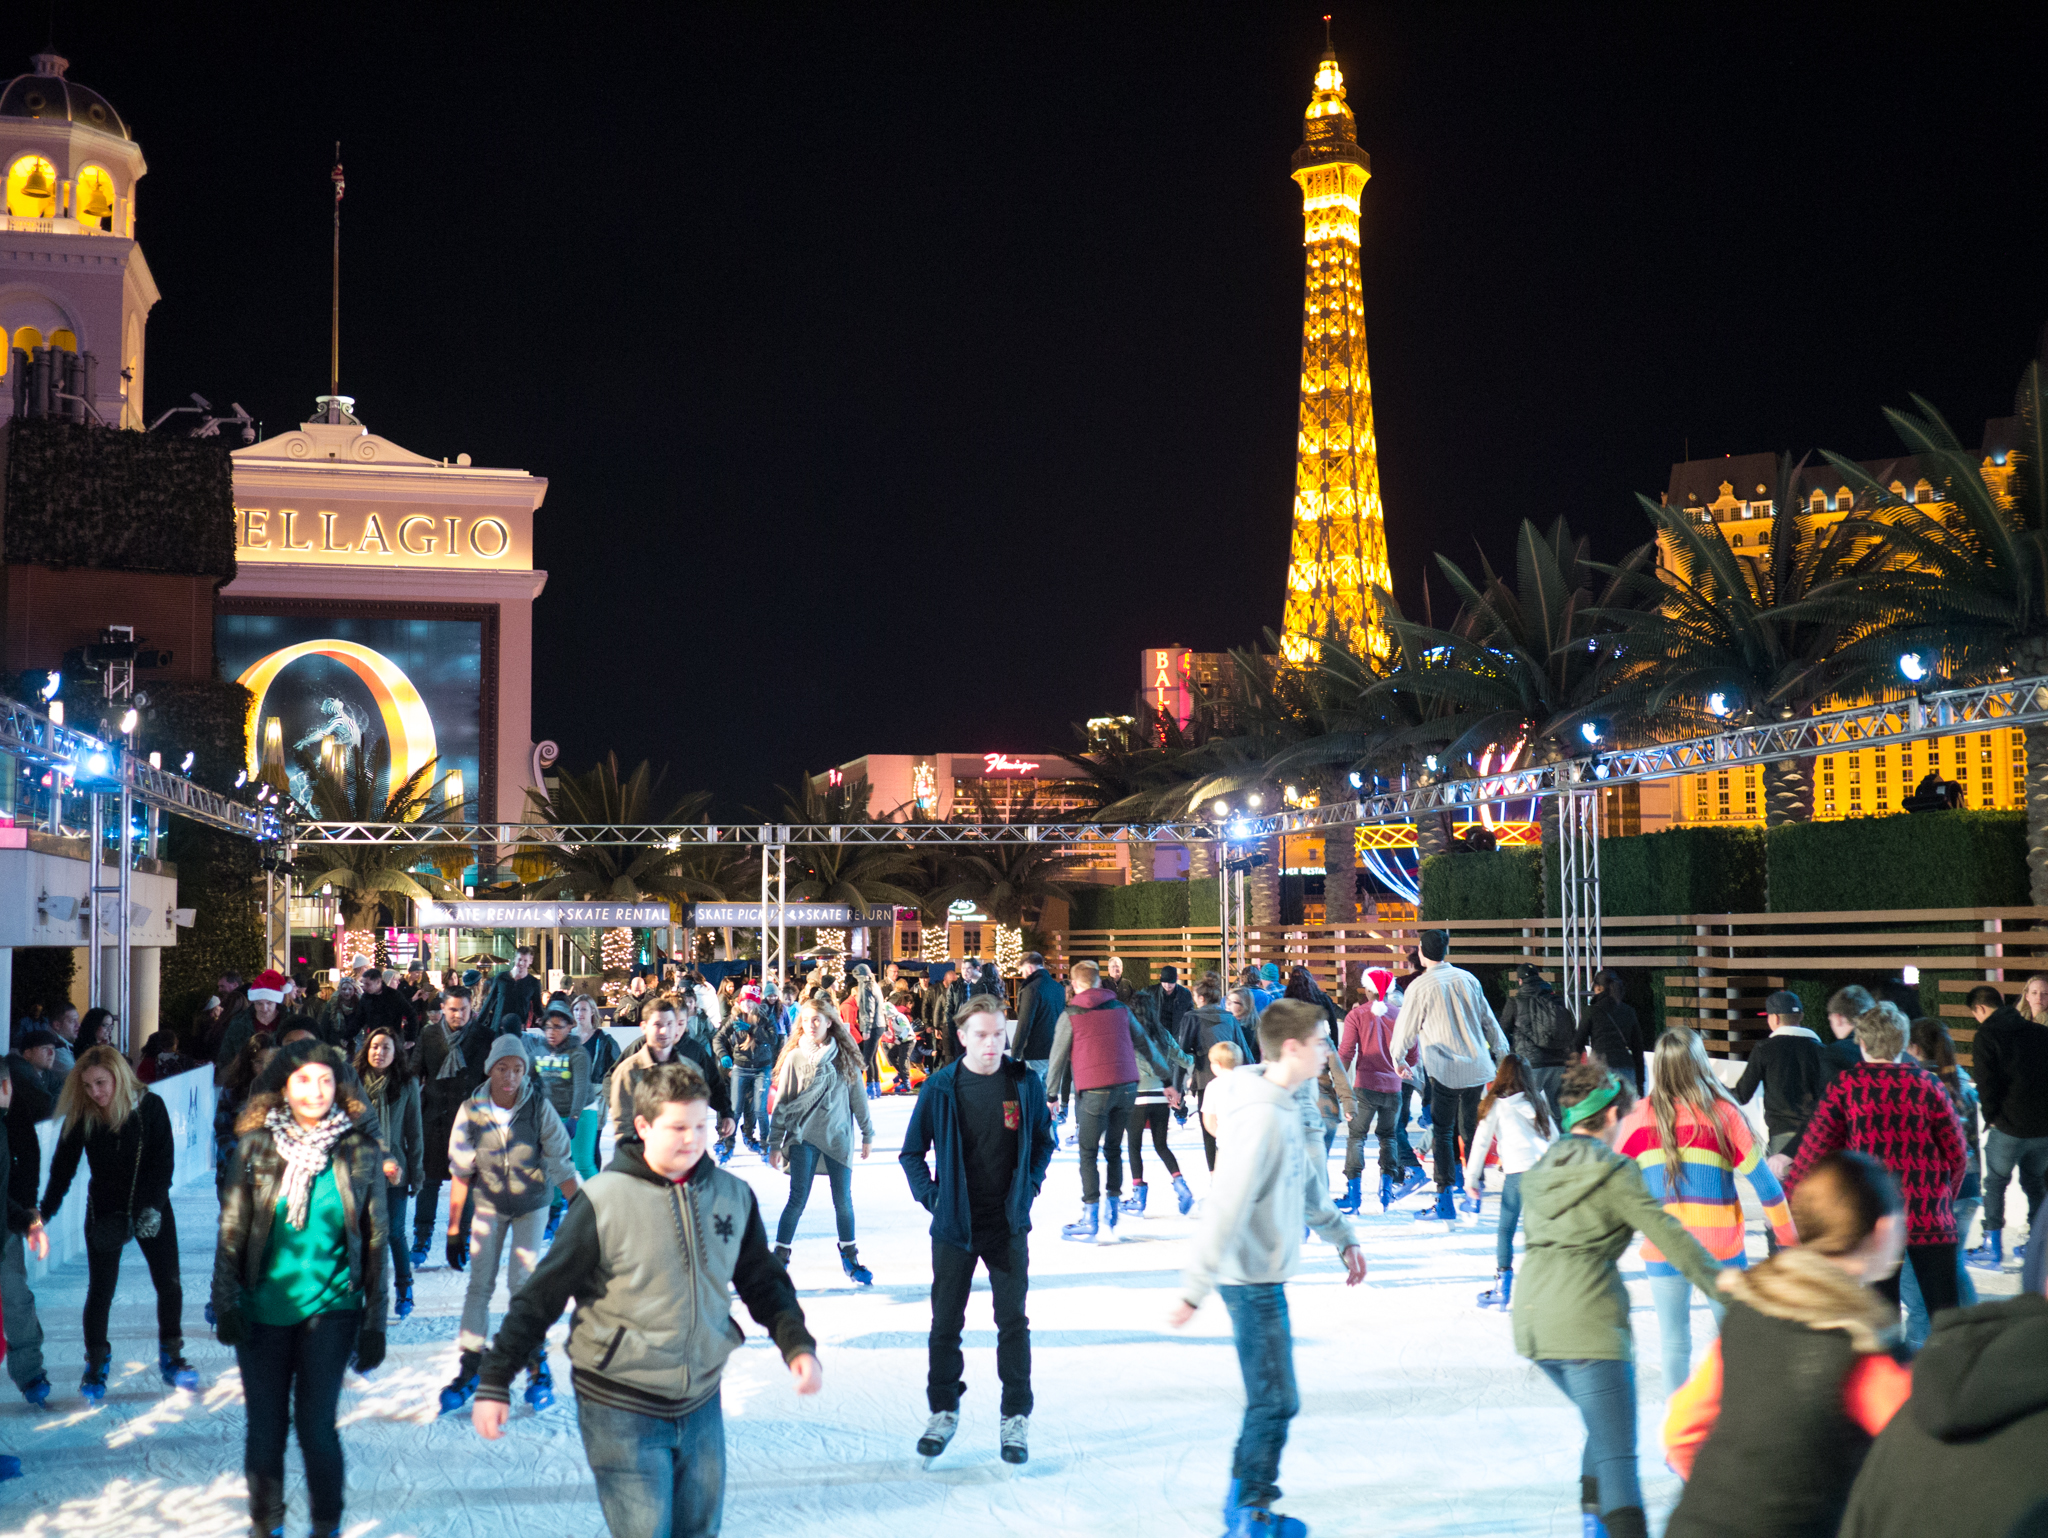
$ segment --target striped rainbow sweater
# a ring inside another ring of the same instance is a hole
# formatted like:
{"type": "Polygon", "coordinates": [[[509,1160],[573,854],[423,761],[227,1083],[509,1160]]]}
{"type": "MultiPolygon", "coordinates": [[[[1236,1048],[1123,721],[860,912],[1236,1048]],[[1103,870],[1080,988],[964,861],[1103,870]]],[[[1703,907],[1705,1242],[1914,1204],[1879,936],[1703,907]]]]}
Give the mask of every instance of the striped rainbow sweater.
{"type": "MultiPolygon", "coordinates": [[[[1614,1144],[1619,1154],[1636,1162],[1652,1197],[1684,1225],[1709,1253],[1725,1264],[1744,1265],[1744,1229],[1736,1175],[1748,1178],[1781,1244],[1797,1244],[1784,1191],[1762,1159],[1762,1151],[1740,1109],[1727,1101],[1716,1104],[1721,1125],[1737,1158],[1732,1162],[1721,1153],[1712,1130],[1688,1107],[1680,1106],[1676,1128],[1684,1162],[1677,1191],[1670,1189],[1658,1127],[1647,1098],[1624,1119],[1614,1144]]],[[[1647,1271],[1654,1276],[1680,1274],[1646,1238],[1641,1248],[1647,1271]]]]}

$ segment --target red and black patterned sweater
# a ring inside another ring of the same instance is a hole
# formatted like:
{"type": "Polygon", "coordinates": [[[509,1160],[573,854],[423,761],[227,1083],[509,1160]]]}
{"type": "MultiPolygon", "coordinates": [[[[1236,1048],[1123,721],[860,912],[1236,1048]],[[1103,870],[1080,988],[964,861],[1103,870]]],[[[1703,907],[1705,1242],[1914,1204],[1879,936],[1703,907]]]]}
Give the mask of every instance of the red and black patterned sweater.
{"type": "Polygon", "coordinates": [[[1838,1072],[1818,1102],[1784,1185],[1790,1193],[1818,1160],[1843,1148],[1862,1152],[1880,1161],[1899,1182],[1906,1208],[1909,1245],[1938,1244],[1957,1241],[1952,1202],[1965,1172],[1966,1154],[1962,1125],[1937,1076],[1914,1064],[1865,1062],[1838,1072]]]}

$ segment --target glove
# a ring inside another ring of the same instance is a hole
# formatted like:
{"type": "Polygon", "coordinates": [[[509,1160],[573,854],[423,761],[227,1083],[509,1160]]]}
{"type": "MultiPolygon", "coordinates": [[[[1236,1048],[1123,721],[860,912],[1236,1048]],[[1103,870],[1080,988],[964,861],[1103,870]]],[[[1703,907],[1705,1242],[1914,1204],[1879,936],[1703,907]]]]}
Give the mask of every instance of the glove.
{"type": "Polygon", "coordinates": [[[467,1242],[464,1236],[458,1234],[448,1236],[446,1252],[447,1262],[450,1268],[456,1271],[464,1271],[466,1263],[467,1242]]]}
{"type": "Polygon", "coordinates": [[[722,1070],[730,1071],[733,1066],[733,1058],[729,1055],[719,1057],[719,1065],[722,1070]]]}
{"type": "Polygon", "coordinates": [[[375,1370],[384,1361],[386,1353],[386,1336],[383,1331],[366,1331],[359,1332],[354,1355],[354,1367],[360,1373],[367,1374],[375,1370]]]}
{"type": "Polygon", "coordinates": [[[237,1306],[218,1312],[215,1330],[217,1340],[225,1346],[234,1347],[247,1343],[250,1338],[250,1332],[245,1315],[237,1306]]]}
{"type": "Polygon", "coordinates": [[[134,1234],[137,1239],[153,1239],[160,1233],[162,1224],[162,1214],[157,1208],[145,1208],[137,1212],[134,1221],[134,1234]]]}

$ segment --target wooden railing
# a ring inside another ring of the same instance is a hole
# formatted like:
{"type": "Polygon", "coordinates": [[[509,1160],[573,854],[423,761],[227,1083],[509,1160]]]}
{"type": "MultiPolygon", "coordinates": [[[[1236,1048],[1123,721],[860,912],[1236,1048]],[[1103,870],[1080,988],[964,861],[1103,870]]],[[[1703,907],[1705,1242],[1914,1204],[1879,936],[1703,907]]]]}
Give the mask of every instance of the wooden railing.
{"type": "MultiPolygon", "coordinates": [[[[1769,1030],[1761,1013],[1767,993],[1814,974],[1874,980],[1918,968],[1924,1001],[1946,1020],[1965,1058],[1975,1029],[1963,999],[1980,982],[2002,983],[2009,998],[2034,970],[2048,970],[2048,908],[2016,907],[1791,913],[1697,914],[1603,919],[1602,957],[1609,966],[1660,971],[1666,1024],[1687,1023],[1705,1034],[1711,1054],[1741,1058],[1769,1030]]],[[[1531,961],[1556,981],[1563,948],[1558,920],[1460,920],[1425,924],[1405,915],[1345,925],[1248,930],[1244,945],[1250,962],[1305,966],[1333,994],[1367,966],[1408,971],[1407,955],[1423,927],[1450,931],[1453,961],[1469,969],[1503,968],[1531,961]]],[[[1062,962],[1118,955],[1156,967],[1171,962],[1187,977],[1219,966],[1222,939],[1215,925],[1141,930],[1074,930],[1054,937],[1062,962]]]]}

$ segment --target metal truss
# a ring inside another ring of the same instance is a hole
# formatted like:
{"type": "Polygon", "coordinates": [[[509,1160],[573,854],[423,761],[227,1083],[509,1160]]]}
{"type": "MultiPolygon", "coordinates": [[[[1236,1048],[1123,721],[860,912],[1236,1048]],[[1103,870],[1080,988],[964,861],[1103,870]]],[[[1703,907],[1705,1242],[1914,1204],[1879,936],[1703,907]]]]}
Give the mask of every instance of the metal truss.
{"type": "Polygon", "coordinates": [[[64,771],[80,781],[86,777],[81,771],[97,753],[107,755],[109,792],[124,786],[138,802],[250,838],[276,837],[275,819],[253,807],[206,789],[177,774],[148,765],[147,760],[82,731],[52,722],[46,714],[12,699],[0,698],[0,749],[44,768],[64,771]]]}
{"type": "Polygon", "coordinates": [[[330,822],[308,821],[291,824],[285,836],[300,845],[395,845],[439,849],[492,848],[512,853],[588,847],[660,847],[676,850],[717,846],[764,848],[830,845],[907,847],[1030,844],[1073,846],[1212,841],[1219,831],[1208,823],[1194,821],[1154,824],[1036,823],[889,823],[806,825],[635,825],[492,823],[483,824],[330,822]]]}
{"type": "Polygon", "coordinates": [[[1589,1004],[1595,992],[1594,978],[1602,966],[1601,935],[1600,832],[1596,789],[1573,789],[1560,798],[1558,823],[1559,867],[1563,948],[1561,993],[1576,1014],[1589,1004]]]}

